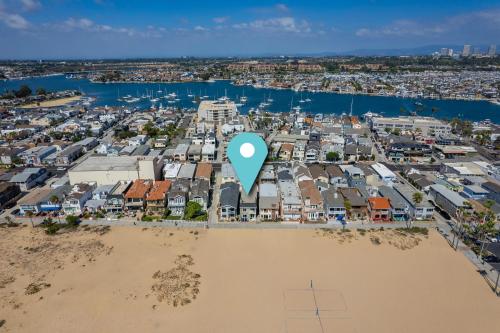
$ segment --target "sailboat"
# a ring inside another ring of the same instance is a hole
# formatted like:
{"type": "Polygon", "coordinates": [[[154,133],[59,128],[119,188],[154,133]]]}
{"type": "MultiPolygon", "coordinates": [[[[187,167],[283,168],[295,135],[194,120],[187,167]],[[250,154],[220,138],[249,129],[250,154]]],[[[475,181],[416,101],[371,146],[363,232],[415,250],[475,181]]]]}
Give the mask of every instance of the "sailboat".
{"type": "Polygon", "coordinates": [[[243,94],[240,98],[240,102],[244,104],[245,103],[246,103],[248,99],[245,95],[244,92],[244,88],[243,90],[243,94]]]}
{"type": "Polygon", "coordinates": [[[301,95],[301,100],[300,98],[299,103],[305,103],[305,99],[304,101],[302,97],[302,92],[301,95]]]}

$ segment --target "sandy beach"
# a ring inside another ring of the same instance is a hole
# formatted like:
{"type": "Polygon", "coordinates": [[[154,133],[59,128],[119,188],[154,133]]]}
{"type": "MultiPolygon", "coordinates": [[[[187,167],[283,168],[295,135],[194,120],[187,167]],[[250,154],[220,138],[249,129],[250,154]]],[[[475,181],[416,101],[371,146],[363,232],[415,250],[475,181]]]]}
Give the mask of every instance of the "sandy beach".
{"type": "Polygon", "coordinates": [[[489,332],[497,331],[500,302],[468,261],[460,253],[454,252],[438,234],[432,231],[427,235],[404,235],[393,231],[349,232],[314,230],[199,230],[119,227],[107,228],[88,228],[53,236],[44,235],[43,230],[29,227],[0,228],[0,332],[357,332],[474,332],[478,327],[489,332]]]}
{"type": "Polygon", "coordinates": [[[43,101],[39,103],[33,103],[20,106],[20,108],[27,108],[46,107],[44,108],[62,106],[68,104],[72,102],[78,101],[83,97],[81,96],[72,96],[74,97],[59,98],[46,101],[43,101]]]}

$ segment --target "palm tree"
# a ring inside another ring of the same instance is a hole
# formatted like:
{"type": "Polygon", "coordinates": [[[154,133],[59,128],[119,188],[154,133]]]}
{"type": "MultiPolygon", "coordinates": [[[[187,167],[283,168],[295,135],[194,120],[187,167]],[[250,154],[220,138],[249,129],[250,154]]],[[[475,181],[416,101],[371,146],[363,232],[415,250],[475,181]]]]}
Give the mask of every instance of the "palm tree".
{"type": "MultiPolygon", "coordinates": [[[[57,205],[60,201],[59,197],[55,195],[53,195],[50,197],[50,201],[53,205],[57,205]]],[[[61,223],[59,213],[58,215],[58,219],[59,223],[61,223]]]]}
{"type": "Polygon", "coordinates": [[[344,206],[346,210],[347,216],[349,217],[351,212],[352,206],[349,200],[345,200],[344,205],[344,206]]]}
{"type": "Polygon", "coordinates": [[[412,198],[414,203],[417,204],[421,203],[423,199],[423,196],[421,192],[416,192],[414,193],[412,198]]]}
{"type": "Polygon", "coordinates": [[[27,211],[26,214],[30,219],[30,220],[32,227],[33,228],[34,228],[33,215],[34,215],[32,211],[27,211]]]}

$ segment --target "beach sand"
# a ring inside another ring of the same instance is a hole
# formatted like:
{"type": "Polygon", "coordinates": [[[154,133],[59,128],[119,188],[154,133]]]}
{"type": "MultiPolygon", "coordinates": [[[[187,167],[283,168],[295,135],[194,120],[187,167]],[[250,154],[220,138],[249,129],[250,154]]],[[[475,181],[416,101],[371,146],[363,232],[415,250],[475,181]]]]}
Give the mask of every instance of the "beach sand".
{"type": "Polygon", "coordinates": [[[74,97],[59,98],[46,101],[43,101],[39,103],[33,103],[20,106],[20,108],[28,108],[47,107],[45,108],[51,107],[55,107],[62,106],[68,104],[72,102],[78,101],[83,97],[81,96],[72,96],[74,97]]]}
{"type": "Polygon", "coordinates": [[[431,231],[429,236],[402,236],[391,231],[344,234],[319,230],[186,230],[151,228],[114,227],[110,230],[90,228],[55,236],[45,235],[41,229],[19,228],[0,228],[0,320],[4,320],[0,332],[311,332],[448,332],[497,331],[500,301],[462,254],[453,251],[437,233],[431,231]]]}

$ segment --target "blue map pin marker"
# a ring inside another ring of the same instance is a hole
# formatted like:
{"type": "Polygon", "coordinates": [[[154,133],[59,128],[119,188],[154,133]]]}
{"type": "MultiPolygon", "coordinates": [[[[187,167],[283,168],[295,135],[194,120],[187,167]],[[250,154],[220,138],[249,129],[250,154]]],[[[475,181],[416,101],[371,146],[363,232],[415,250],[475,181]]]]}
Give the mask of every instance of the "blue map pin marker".
{"type": "Polygon", "coordinates": [[[233,138],[229,143],[227,153],[229,159],[234,168],[237,175],[243,187],[244,191],[248,194],[251,190],[255,180],[265,160],[268,153],[267,145],[261,137],[253,133],[240,133],[233,138]]]}

